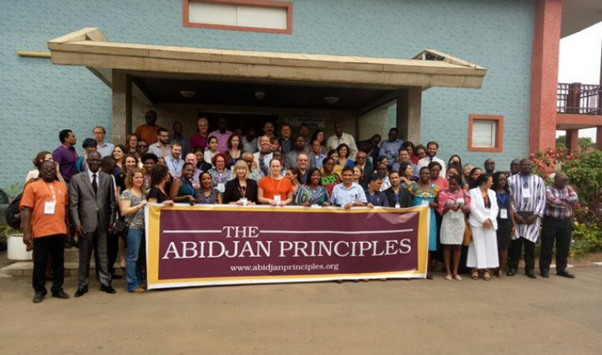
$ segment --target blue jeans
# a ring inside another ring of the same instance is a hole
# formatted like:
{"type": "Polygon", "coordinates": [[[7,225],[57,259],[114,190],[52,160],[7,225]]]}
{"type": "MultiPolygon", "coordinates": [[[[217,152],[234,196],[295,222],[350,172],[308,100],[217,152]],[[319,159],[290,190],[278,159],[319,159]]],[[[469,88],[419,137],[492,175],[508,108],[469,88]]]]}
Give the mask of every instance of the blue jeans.
{"type": "Polygon", "coordinates": [[[139,288],[143,281],[142,270],[141,265],[144,253],[144,243],[145,233],[144,229],[129,229],[127,237],[127,253],[126,276],[129,291],[131,292],[139,288]]]}

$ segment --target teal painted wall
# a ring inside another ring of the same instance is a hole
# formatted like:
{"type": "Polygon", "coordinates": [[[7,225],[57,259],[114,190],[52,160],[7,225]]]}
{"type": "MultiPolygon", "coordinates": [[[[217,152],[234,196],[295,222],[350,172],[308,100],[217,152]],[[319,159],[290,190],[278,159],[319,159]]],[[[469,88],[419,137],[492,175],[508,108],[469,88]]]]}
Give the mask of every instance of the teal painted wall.
{"type": "Polygon", "coordinates": [[[535,11],[535,1],[515,0],[484,1],[480,0],[294,0],[294,33],[290,35],[188,28],[182,26],[183,0],[137,0],[119,1],[49,0],[45,1],[22,0],[4,4],[0,13],[0,98],[1,102],[0,119],[4,126],[0,133],[0,149],[5,153],[0,161],[0,188],[22,180],[32,167],[31,160],[39,150],[54,150],[59,145],[58,132],[64,128],[73,129],[81,141],[90,135],[95,125],[105,126],[111,136],[111,109],[110,90],[85,68],[77,67],[52,66],[49,60],[17,57],[16,50],[46,50],[48,40],[85,27],[99,27],[112,42],[123,42],[198,47],[402,58],[409,58],[426,48],[439,50],[489,68],[482,90],[430,89],[423,95],[423,141],[435,140],[441,143],[441,155],[445,158],[453,154],[461,154],[465,161],[481,165],[487,156],[493,156],[501,168],[507,167],[512,158],[524,156],[527,152],[528,135],[531,52],[535,11]],[[503,154],[467,154],[468,119],[470,113],[506,115],[505,150],[503,154]]]}

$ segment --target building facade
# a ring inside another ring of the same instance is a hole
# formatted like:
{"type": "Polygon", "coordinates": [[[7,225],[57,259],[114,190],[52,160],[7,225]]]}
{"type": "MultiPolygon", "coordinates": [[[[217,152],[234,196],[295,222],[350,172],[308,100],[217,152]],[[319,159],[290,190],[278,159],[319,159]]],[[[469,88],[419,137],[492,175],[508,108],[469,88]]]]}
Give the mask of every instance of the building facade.
{"type": "MultiPolygon", "coordinates": [[[[0,120],[5,128],[1,131],[0,148],[6,153],[0,161],[0,187],[23,181],[27,171],[32,169],[31,160],[41,150],[53,150],[59,146],[58,133],[61,129],[72,129],[78,137],[78,152],[85,137],[92,137],[93,126],[106,126],[108,141],[113,135],[113,105],[111,88],[85,67],[53,65],[49,59],[17,56],[17,51],[48,51],[48,41],[83,28],[98,27],[111,42],[248,51],[319,54],[355,57],[410,58],[426,49],[433,49],[484,67],[488,70],[480,89],[432,87],[422,92],[420,142],[438,141],[443,159],[457,153],[466,161],[481,167],[486,157],[495,159],[500,169],[505,169],[512,159],[527,156],[529,152],[533,54],[537,1],[511,0],[488,1],[472,0],[370,0],[289,0],[291,33],[280,33],[185,26],[185,13],[193,0],[97,1],[68,2],[49,0],[44,2],[20,1],[5,5],[0,16],[0,58],[2,78],[0,120]],[[469,134],[472,130],[471,118],[503,117],[502,148],[496,152],[469,150],[469,134]]],[[[195,133],[196,114],[203,106],[164,102],[155,104],[136,99],[132,112],[132,127],[142,123],[145,110],[154,106],[159,113],[158,124],[169,126],[175,120],[181,120],[189,136],[195,133]]],[[[386,134],[390,125],[395,124],[393,103],[376,115],[364,114],[357,125],[350,122],[348,130],[362,140],[375,133],[386,134]]],[[[326,119],[326,131],[332,133],[332,122],[340,118],[325,111],[309,112],[300,107],[291,110],[301,116],[323,115],[326,119]]],[[[270,114],[278,116],[277,110],[270,109],[270,114]]],[[[269,1],[250,1],[258,5],[269,1]]]]}

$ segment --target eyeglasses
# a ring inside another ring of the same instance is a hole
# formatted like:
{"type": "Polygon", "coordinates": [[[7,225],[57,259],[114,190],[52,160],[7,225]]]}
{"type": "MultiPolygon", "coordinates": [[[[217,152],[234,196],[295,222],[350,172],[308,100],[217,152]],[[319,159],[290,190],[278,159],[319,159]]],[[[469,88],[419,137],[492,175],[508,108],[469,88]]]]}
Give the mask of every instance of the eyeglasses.
{"type": "Polygon", "coordinates": [[[144,148],[148,147],[148,145],[144,144],[138,144],[137,147],[144,148]]]}

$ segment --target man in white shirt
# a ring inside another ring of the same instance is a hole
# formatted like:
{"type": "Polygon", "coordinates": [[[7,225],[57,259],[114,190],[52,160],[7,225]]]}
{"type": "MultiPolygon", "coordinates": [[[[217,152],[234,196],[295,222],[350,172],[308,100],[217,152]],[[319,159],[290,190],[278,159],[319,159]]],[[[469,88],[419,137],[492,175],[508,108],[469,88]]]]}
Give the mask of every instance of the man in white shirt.
{"type": "MultiPolygon", "coordinates": [[[[173,141],[171,144],[171,155],[166,157],[165,158],[170,174],[175,178],[180,177],[181,175],[183,166],[185,162],[181,157],[183,148],[181,143],[177,141],[173,141]]],[[[196,169],[196,164],[195,167],[196,169]]]]}
{"type": "Polygon", "coordinates": [[[156,143],[149,145],[149,153],[155,154],[158,158],[163,157],[167,157],[171,155],[171,148],[168,143],[170,138],[168,130],[163,128],[159,128],[157,132],[158,141],[156,143]]]}
{"type": "Polygon", "coordinates": [[[98,126],[93,129],[94,138],[97,143],[97,147],[96,151],[100,153],[102,157],[111,156],[115,146],[111,143],[105,142],[106,132],[105,127],[98,126]]]}
{"type": "Polygon", "coordinates": [[[355,161],[358,150],[354,137],[349,134],[343,132],[343,128],[342,124],[337,122],[334,126],[335,134],[328,138],[327,143],[327,150],[337,149],[339,145],[344,143],[348,145],[350,150],[349,158],[354,161],[355,161]]]}
{"type": "Polygon", "coordinates": [[[427,167],[431,162],[435,161],[441,164],[442,170],[441,168],[440,176],[445,177],[446,175],[446,167],[445,162],[436,156],[438,152],[439,146],[437,142],[432,141],[427,144],[427,157],[424,158],[418,161],[418,171],[423,167],[427,167]]]}

